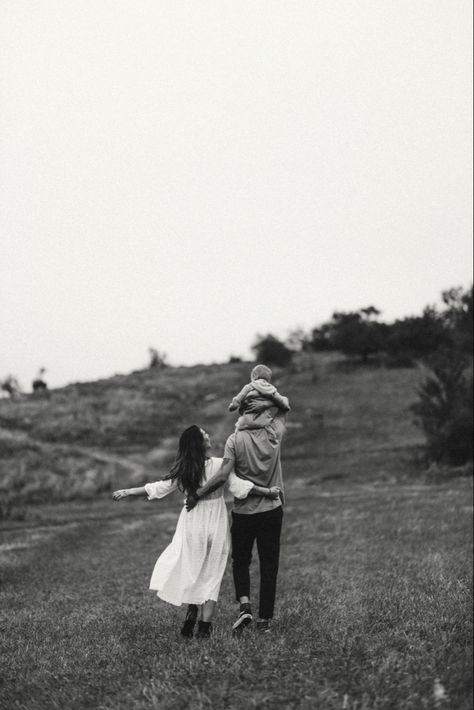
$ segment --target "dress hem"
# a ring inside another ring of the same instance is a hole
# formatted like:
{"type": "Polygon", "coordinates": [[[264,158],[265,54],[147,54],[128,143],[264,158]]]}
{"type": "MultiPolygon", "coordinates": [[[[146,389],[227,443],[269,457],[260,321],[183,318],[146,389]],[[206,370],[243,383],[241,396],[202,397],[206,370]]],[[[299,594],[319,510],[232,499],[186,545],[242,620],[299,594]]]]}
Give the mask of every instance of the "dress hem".
{"type": "Polygon", "coordinates": [[[178,607],[189,604],[201,605],[208,601],[213,601],[217,603],[218,599],[211,596],[207,597],[204,599],[200,598],[198,601],[196,598],[187,598],[180,601],[173,600],[167,597],[162,595],[159,591],[154,590],[150,588],[150,591],[154,591],[157,597],[163,601],[178,607]]]}

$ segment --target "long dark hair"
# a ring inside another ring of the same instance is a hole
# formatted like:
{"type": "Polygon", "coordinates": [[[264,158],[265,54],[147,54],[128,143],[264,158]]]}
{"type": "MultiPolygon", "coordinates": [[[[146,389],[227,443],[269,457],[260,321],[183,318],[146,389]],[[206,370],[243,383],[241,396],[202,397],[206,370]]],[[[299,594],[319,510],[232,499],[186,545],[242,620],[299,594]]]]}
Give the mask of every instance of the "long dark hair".
{"type": "Polygon", "coordinates": [[[204,474],[205,458],[204,438],[201,429],[196,425],[192,425],[183,431],[179,440],[178,450],[175,461],[168,475],[163,480],[177,479],[178,488],[187,495],[193,495],[202,483],[204,474]]]}

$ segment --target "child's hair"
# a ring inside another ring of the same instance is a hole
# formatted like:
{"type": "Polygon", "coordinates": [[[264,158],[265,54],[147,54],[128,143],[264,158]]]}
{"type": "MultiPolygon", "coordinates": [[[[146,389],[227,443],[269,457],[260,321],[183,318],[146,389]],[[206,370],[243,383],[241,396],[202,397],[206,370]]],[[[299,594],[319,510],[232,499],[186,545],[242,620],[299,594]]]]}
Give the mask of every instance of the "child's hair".
{"type": "Polygon", "coordinates": [[[251,380],[261,379],[265,379],[266,381],[270,382],[272,377],[272,370],[265,365],[261,364],[257,364],[251,371],[251,380]]]}
{"type": "Polygon", "coordinates": [[[179,440],[178,450],[175,461],[168,475],[162,480],[171,480],[176,479],[178,488],[187,495],[193,495],[202,484],[205,464],[205,456],[204,441],[201,429],[196,425],[192,425],[183,431],[179,440]]]}

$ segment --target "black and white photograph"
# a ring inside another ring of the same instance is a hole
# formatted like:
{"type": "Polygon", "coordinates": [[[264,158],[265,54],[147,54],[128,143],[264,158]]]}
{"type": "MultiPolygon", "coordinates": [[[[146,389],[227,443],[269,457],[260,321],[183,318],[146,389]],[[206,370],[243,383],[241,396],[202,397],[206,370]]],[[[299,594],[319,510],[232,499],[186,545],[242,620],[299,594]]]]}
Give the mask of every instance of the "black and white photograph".
{"type": "Polygon", "coordinates": [[[0,0],[0,710],[473,710],[473,6],[463,0],[0,0]]]}

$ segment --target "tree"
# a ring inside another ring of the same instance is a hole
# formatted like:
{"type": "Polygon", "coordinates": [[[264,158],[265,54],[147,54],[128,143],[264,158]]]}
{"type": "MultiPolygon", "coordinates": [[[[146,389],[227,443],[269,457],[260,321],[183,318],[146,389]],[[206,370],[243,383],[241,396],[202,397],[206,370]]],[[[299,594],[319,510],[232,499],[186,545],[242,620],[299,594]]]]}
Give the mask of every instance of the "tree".
{"type": "Polygon", "coordinates": [[[473,391],[472,372],[468,356],[460,350],[447,347],[439,350],[424,361],[429,370],[429,374],[418,390],[419,400],[411,407],[424,431],[426,436],[426,457],[430,461],[460,465],[473,460],[473,391]]]}
{"type": "Polygon", "coordinates": [[[298,327],[290,331],[286,339],[285,344],[290,351],[296,352],[307,351],[310,344],[307,334],[302,327],[298,327]]]}
{"type": "Polygon", "coordinates": [[[9,395],[11,399],[15,399],[21,392],[21,388],[18,380],[14,375],[8,375],[0,381],[0,389],[5,392],[9,395]]]}
{"type": "Polygon", "coordinates": [[[289,365],[292,359],[293,353],[287,346],[271,334],[265,336],[257,335],[257,339],[251,349],[255,354],[256,361],[269,366],[273,365],[283,367],[289,365]]]}
{"type": "Polygon", "coordinates": [[[442,294],[442,301],[446,307],[441,316],[449,332],[455,346],[464,352],[472,354],[473,346],[473,286],[466,291],[461,287],[455,287],[445,291],[442,294]]]}
{"type": "Polygon", "coordinates": [[[409,317],[398,320],[387,326],[387,334],[385,346],[389,359],[389,364],[396,365],[411,365],[414,361],[428,356],[440,348],[450,346],[451,338],[446,328],[444,320],[434,308],[426,307],[421,316],[409,317]]]}
{"type": "Polygon", "coordinates": [[[372,305],[354,312],[335,312],[330,322],[313,331],[312,346],[314,350],[337,350],[350,357],[360,357],[364,362],[368,360],[370,355],[374,355],[384,349],[387,326],[377,320],[381,312],[372,305]]]}

